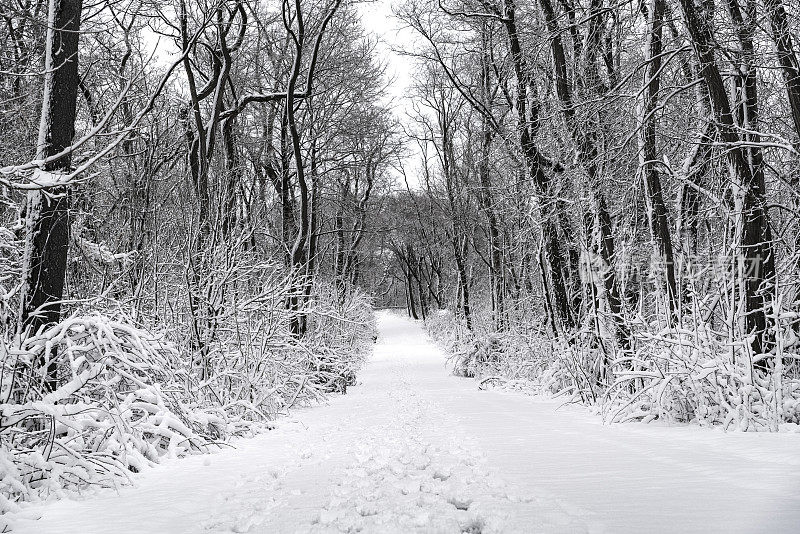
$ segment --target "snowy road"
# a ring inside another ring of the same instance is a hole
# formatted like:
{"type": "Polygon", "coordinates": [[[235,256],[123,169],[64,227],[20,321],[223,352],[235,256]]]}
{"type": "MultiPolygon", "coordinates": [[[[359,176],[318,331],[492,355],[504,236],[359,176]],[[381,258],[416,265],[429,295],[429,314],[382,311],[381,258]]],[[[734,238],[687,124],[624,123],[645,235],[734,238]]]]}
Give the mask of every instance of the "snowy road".
{"type": "Polygon", "coordinates": [[[63,501],[29,508],[17,522],[17,532],[44,533],[357,532],[800,532],[800,434],[726,434],[718,430],[634,424],[607,426],[584,410],[519,395],[479,391],[473,381],[449,377],[442,353],[431,344],[418,324],[383,311],[379,315],[380,338],[371,362],[360,376],[360,384],[324,406],[303,411],[268,434],[238,443],[238,449],[171,462],[137,476],[136,486],[79,501],[63,501]]]}

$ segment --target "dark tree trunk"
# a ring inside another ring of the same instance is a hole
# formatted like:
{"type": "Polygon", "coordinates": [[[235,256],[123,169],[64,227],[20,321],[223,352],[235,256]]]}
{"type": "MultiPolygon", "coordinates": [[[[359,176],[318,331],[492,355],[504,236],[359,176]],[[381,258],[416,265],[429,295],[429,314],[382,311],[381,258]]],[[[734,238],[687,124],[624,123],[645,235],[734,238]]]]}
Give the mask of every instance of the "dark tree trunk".
{"type": "MultiPolygon", "coordinates": [[[[766,308],[770,302],[775,271],[770,229],[767,221],[764,175],[761,166],[761,151],[759,146],[744,147],[734,120],[734,116],[715,57],[716,41],[706,20],[700,16],[692,0],[681,0],[685,24],[692,38],[692,43],[700,68],[700,73],[707,85],[712,109],[721,141],[727,144],[726,154],[733,179],[738,186],[737,201],[738,222],[736,239],[739,248],[736,261],[740,278],[740,290],[744,311],[743,327],[746,335],[755,335],[751,350],[756,354],[762,353],[765,348],[767,323],[766,308]]],[[[750,81],[746,83],[747,112],[755,112],[754,86],[749,90],[750,81]]],[[[758,115],[751,116],[750,120],[754,123],[758,115]]]]}
{"type": "MultiPolygon", "coordinates": [[[[34,190],[28,194],[26,209],[26,237],[22,276],[20,323],[20,332],[36,332],[39,328],[59,321],[64,290],[69,240],[69,187],[56,187],[48,191],[34,190]]],[[[71,146],[75,131],[76,103],[79,85],[78,64],[78,47],[82,0],[51,0],[47,36],[43,102],[39,135],[37,159],[51,158],[71,146]]],[[[47,162],[41,170],[55,174],[68,174],[71,168],[71,153],[47,162]]],[[[57,384],[57,367],[50,361],[43,384],[47,390],[53,391],[57,384]]],[[[43,354],[39,363],[43,364],[48,355],[43,354]]]]}
{"type": "MultiPolygon", "coordinates": [[[[800,138],[800,65],[794,50],[790,27],[787,18],[787,14],[780,0],[765,0],[764,3],[769,15],[773,39],[776,46],[779,63],[782,70],[796,134],[800,138]]],[[[800,139],[796,139],[795,146],[800,149],[800,139]]]]}
{"type": "MultiPolygon", "coordinates": [[[[545,254],[549,272],[542,274],[548,300],[553,302],[549,308],[555,309],[561,331],[569,336],[576,324],[576,304],[577,294],[570,296],[570,290],[579,285],[571,281],[578,274],[568,268],[567,258],[575,256],[570,252],[568,244],[559,239],[559,226],[557,193],[552,181],[543,168],[543,157],[536,144],[539,121],[536,103],[529,105],[528,90],[530,84],[528,69],[521,46],[516,21],[516,8],[514,2],[507,2],[504,17],[504,24],[508,37],[517,86],[517,91],[515,104],[520,144],[530,176],[537,189],[540,207],[545,254]],[[568,249],[565,254],[563,247],[568,249]]],[[[558,57],[560,61],[555,61],[556,69],[566,69],[566,62],[562,45],[560,39],[551,39],[551,48],[554,58],[558,57]]],[[[559,97],[563,96],[565,72],[563,77],[556,74],[556,86],[559,97]]],[[[562,228],[563,232],[571,233],[567,228],[562,228]]]]}
{"type": "MultiPolygon", "coordinates": [[[[595,222],[592,227],[596,233],[596,251],[605,266],[602,274],[604,291],[616,328],[618,341],[624,350],[630,346],[629,332],[623,316],[623,307],[614,267],[614,242],[613,227],[599,179],[599,170],[597,165],[598,151],[598,143],[596,125],[579,125],[576,119],[571,87],[567,72],[566,58],[561,40],[561,28],[550,0],[540,0],[547,27],[550,32],[551,53],[555,75],[556,92],[561,104],[561,112],[570,135],[578,150],[578,159],[587,176],[595,222]]],[[[600,79],[596,63],[600,42],[600,26],[603,14],[599,1],[592,1],[592,14],[583,54],[582,74],[579,78],[584,88],[594,97],[601,96],[605,89],[600,79]]]]}
{"type": "MultiPolygon", "coordinates": [[[[795,52],[787,14],[780,0],[765,0],[764,4],[769,14],[773,39],[776,46],[778,58],[783,74],[795,132],[794,146],[796,151],[800,152],[800,63],[795,52]]],[[[800,191],[800,180],[797,157],[795,157],[795,168],[789,182],[795,187],[796,191],[800,191]]],[[[800,288],[797,289],[795,300],[795,305],[800,307],[800,288]]],[[[794,206],[796,210],[800,209],[800,199],[795,195],[794,206]]],[[[796,250],[800,248],[800,234],[795,239],[796,250]]],[[[800,256],[794,266],[800,271],[800,256]]],[[[795,330],[800,331],[800,323],[795,323],[795,330]]]]}
{"type": "Polygon", "coordinates": [[[664,7],[663,0],[651,0],[645,10],[648,26],[648,34],[645,55],[647,64],[640,116],[639,137],[641,166],[644,177],[649,226],[652,240],[663,264],[658,270],[663,274],[669,325],[675,324],[678,305],[673,249],[667,210],[663,196],[661,182],[657,166],[655,109],[658,103],[660,79],[664,7]]]}
{"type": "Polygon", "coordinates": [[[454,238],[453,245],[458,277],[458,291],[460,296],[459,300],[464,317],[467,329],[472,331],[472,314],[470,304],[470,296],[469,283],[466,266],[465,255],[466,247],[462,247],[454,238]]]}
{"type": "MultiPolygon", "coordinates": [[[[410,261],[407,261],[405,270],[406,280],[406,291],[409,314],[413,319],[418,320],[419,318],[417,311],[417,308],[414,297],[414,290],[412,268],[410,261]]],[[[405,260],[409,260],[407,256],[405,260]]]]}
{"type": "MultiPolygon", "coordinates": [[[[498,330],[502,330],[504,326],[505,304],[505,293],[503,283],[503,254],[500,227],[494,204],[489,160],[494,136],[488,117],[482,115],[480,158],[478,171],[480,184],[478,199],[487,218],[489,238],[490,278],[493,315],[495,326],[498,330]]],[[[488,107],[490,91],[489,52],[489,44],[483,36],[483,52],[481,64],[481,79],[480,90],[483,104],[488,107]]]]}
{"type": "Polygon", "coordinates": [[[430,285],[428,288],[428,295],[426,296],[425,288],[423,286],[422,275],[423,271],[421,257],[417,262],[415,267],[412,272],[414,272],[417,283],[417,287],[419,299],[419,307],[422,319],[426,320],[428,312],[428,308],[430,301],[430,285]]]}

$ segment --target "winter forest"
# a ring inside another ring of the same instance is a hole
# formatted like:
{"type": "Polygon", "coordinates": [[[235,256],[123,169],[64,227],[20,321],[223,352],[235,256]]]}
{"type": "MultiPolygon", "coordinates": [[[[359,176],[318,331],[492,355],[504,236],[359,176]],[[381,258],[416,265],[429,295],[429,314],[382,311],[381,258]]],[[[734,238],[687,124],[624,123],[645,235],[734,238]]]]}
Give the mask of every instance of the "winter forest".
{"type": "Polygon", "coordinates": [[[798,532],[800,517],[800,1],[779,0],[0,0],[0,532],[438,532],[798,532]]]}

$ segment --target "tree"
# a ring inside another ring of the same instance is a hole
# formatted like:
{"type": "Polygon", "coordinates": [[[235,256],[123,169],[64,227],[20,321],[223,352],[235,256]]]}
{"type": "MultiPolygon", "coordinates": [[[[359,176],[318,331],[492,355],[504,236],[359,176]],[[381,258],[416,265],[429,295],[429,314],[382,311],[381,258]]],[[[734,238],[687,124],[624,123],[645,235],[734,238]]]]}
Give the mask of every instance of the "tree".
{"type": "MultiPolygon", "coordinates": [[[[34,185],[27,195],[26,212],[26,232],[21,295],[20,332],[36,332],[43,326],[57,322],[60,318],[66,271],[69,240],[69,217],[70,193],[68,185],[59,185],[61,177],[70,173],[72,158],[70,148],[74,136],[79,79],[78,72],[78,46],[82,4],[82,0],[51,0],[49,4],[43,99],[37,156],[40,166],[31,180],[34,185]]],[[[57,383],[57,369],[54,364],[49,364],[44,382],[47,389],[53,390],[57,383]]]]}
{"type": "Polygon", "coordinates": [[[646,42],[645,60],[647,64],[644,87],[642,93],[639,126],[639,145],[641,167],[644,177],[650,235],[662,263],[668,324],[673,325],[677,319],[678,299],[670,224],[658,169],[658,164],[656,145],[656,118],[660,81],[664,9],[663,0],[653,0],[647,5],[642,4],[642,10],[647,19],[648,27],[648,36],[646,42]]]}
{"type": "Polygon", "coordinates": [[[707,87],[720,138],[727,146],[726,153],[732,180],[736,187],[735,195],[736,229],[735,271],[738,278],[741,312],[739,316],[743,332],[753,336],[752,349],[757,356],[766,350],[767,309],[772,298],[775,270],[771,231],[767,218],[765,181],[761,149],[756,131],[758,118],[757,90],[752,66],[753,50],[751,27],[745,24],[735,0],[728,4],[736,28],[742,55],[744,96],[740,110],[745,121],[742,125],[748,133],[740,135],[715,56],[716,46],[710,27],[690,0],[681,0],[684,22],[692,40],[692,45],[698,61],[701,75],[707,87]]]}

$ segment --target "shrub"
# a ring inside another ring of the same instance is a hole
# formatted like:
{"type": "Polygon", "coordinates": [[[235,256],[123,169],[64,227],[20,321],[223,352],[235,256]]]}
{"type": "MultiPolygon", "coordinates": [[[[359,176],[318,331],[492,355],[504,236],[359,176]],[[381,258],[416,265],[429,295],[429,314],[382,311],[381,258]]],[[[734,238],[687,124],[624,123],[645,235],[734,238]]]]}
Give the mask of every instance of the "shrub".
{"type": "Polygon", "coordinates": [[[749,339],[735,340],[712,330],[709,325],[687,320],[682,327],[652,332],[648,325],[638,325],[634,330],[634,349],[629,353],[612,352],[588,332],[581,332],[572,343],[517,328],[497,332],[468,330],[450,312],[430,316],[427,328],[450,354],[454,374],[478,379],[481,387],[503,387],[539,394],[563,397],[597,407],[608,422],[663,420],[670,422],[720,426],[745,431],[797,430],[800,426],[800,358],[795,330],[796,317],[792,312],[774,313],[776,348],[772,355],[762,355],[759,368],[758,358],[751,354],[749,339]]]}
{"type": "Polygon", "coordinates": [[[113,487],[125,481],[130,472],[137,472],[166,458],[204,452],[217,443],[270,428],[270,421],[296,404],[318,401],[326,393],[345,389],[362,365],[374,331],[370,301],[357,290],[340,304],[325,295],[328,288],[318,288],[307,311],[309,326],[307,335],[297,340],[274,324],[285,324],[287,312],[278,304],[271,309],[263,305],[239,308],[235,323],[227,322],[209,349],[205,370],[199,379],[196,355],[182,345],[169,340],[169,332],[154,333],[118,310],[73,315],[31,336],[0,343],[0,370],[2,374],[0,416],[0,513],[16,509],[16,502],[61,495],[91,486],[113,487]],[[58,370],[57,388],[50,392],[44,385],[45,370],[52,366],[58,370]]]}

